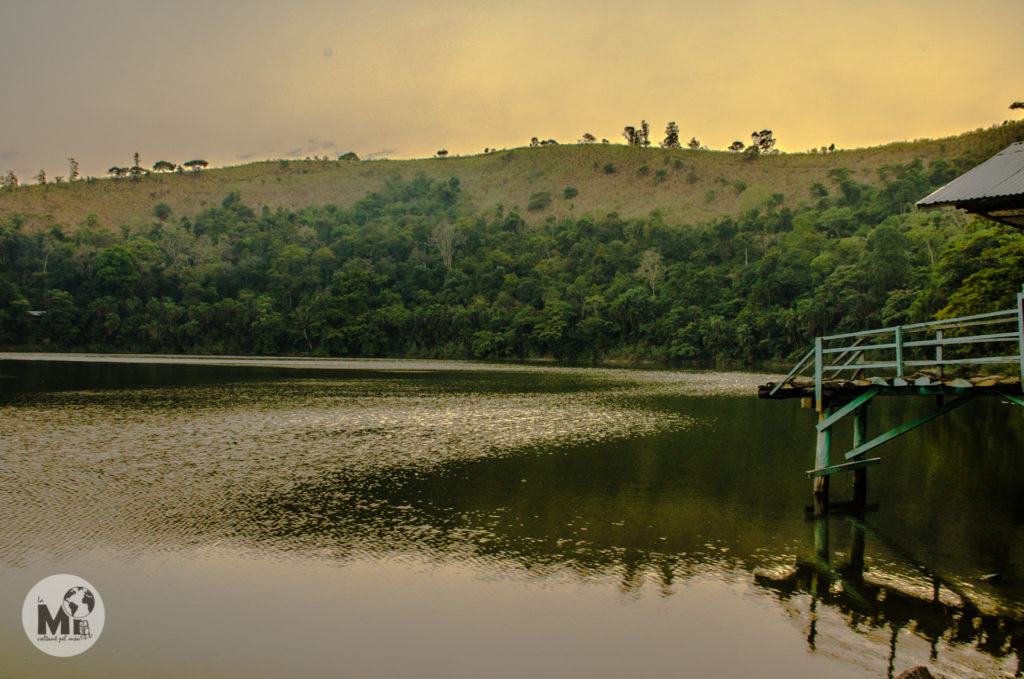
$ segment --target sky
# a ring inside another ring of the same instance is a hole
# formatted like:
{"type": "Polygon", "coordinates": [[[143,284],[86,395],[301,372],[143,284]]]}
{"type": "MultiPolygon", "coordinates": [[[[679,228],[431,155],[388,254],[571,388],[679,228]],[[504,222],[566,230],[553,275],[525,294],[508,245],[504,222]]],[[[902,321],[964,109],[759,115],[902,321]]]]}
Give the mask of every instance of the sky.
{"type": "Polygon", "coordinates": [[[267,159],[336,156],[352,150],[364,159],[429,157],[442,148],[457,156],[526,145],[533,136],[574,144],[585,132],[621,144],[623,127],[649,121],[652,143],[662,140],[667,122],[676,121],[684,141],[694,137],[711,149],[723,149],[736,139],[748,143],[752,130],[772,129],[782,152],[799,152],[829,144],[845,149],[953,135],[1022,116],[1008,105],[1024,99],[1021,32],[1024,27],[1024,0],[864,0],[842,3],[795,0],[655,0],[611,3],[604,0],[372,0],[277,0],[0,0],[0,175],[13,170],[24,183],[44,168],[49,177],[69,174],[69,156],[78,160],[83,175],[104,176],[110,166],[129,166],[136,151],[147,168],[160,159],[180,163],[199,158],[219,167],[267,159]]]}

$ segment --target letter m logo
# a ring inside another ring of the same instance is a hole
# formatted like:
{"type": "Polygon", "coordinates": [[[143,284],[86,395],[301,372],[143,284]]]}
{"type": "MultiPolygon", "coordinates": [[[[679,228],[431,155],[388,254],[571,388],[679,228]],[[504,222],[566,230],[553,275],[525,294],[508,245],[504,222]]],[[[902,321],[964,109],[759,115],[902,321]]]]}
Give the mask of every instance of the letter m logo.
{"type": "Polygon", "coordinates": [[[59,633],[66,635],[70,633],[70,620],[67,614],[62,607],[58,607],[58,612],[56,617],[51,616],[49,609],[45,604],[41,603],[38,606],[38,628],[37,633],[44,636],[48,630],[50,634],[57,634],[59,629],[59,633]]]}

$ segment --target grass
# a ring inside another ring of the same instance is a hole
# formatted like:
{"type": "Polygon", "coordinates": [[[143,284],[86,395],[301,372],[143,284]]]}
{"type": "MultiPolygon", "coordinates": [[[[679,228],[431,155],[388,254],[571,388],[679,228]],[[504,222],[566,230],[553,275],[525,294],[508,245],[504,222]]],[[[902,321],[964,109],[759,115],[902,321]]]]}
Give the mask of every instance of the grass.
{"type": "Polygon", "coordinates": [[[552,216],[601,216],[614,211],[626,218],[645,216],[657,209],[667,223],[695,223],[757,207],[756,198],[781,193],[790,207],[808,200],[810,188],[816,181],[834,191],[828,172],[833,168],[848,167],[857,181],[870,184],[878,183],[877,168],[889,164],[906,164],[919,157],[926,165],[938,159],[968,158],[978,163],[1014,141],[1024,139],[1024,122],[1017,122],[939,140],[926,140],[824,154],[785,154],[761,156],[750,162],[741,154],[718,151],[647,149],[613,145],[570,145],[515,149],[474,156],[438,159],[353,161],[268,161],[185,174],[152,175],[136,179],[107,179],[0,189],[0,216],[19,214],[29,230],[60,223],[69,232],[93,214],[100,225],[113,228],[152,224],[155,205],[169,204],[175,217],[190,216],[219,203],[229,192],[238,191],[244,203],[256,209],[282,207],[292,210],[311,205],[335,204],[345,208],[392,177],[411,179],[421,174],[434,179],[458,178],[474,209],[482,210],[501,203],[507,210],[518,207],[525,220],[536,223],[552,216]],[[567,185],[579,189],[573,200],[557,200],[542,209],[527,211],[531,196],[545,191],[560,196],[567,185]],[[746,186],[744,191],[721,191],[723,185],[746,186]],[[709,202],[705,197],[714,189],[716,197],[709,202]]]}

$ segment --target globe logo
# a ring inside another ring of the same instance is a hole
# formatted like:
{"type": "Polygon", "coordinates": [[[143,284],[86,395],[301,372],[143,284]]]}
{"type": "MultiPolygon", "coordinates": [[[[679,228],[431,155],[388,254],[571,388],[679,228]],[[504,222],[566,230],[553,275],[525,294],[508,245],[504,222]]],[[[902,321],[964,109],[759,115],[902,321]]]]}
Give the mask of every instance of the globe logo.
{"type": "Polygon", "coordinates": [[[42,578],[27,594],[22,607],[22,624],[27,637],[36,648],[49,655],[57,657],[70,657],[84,652],[96,642],[103,630],[106,614],[103,598],[95,586],[82,578],[73,574],[61,573],[42,578]]]}
{"type": "Polygon", "coordinates": [[[69,589],[63,597],[62,606],[63,610],[72,618],[77,619],[82,619],[88,616],[93,610],[95,606],[95,598],[92,592],[88,588],[81,586],[77,586],[69,589]]]}

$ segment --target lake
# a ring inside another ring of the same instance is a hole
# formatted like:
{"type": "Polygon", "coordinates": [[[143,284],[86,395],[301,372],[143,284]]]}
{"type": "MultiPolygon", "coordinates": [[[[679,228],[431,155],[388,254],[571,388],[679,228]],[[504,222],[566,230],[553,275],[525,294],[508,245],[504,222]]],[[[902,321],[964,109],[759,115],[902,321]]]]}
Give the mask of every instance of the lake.
{"type": "MultiPolygon", "coordinates": [[[[5,354],[0,363],[0,675],[41,677],[622,677],[889,677],[920,663],[951,677],[1020,676],[1024,631],[1024,411],[992,397],[978,400],[879,449],[883,464],[869,470],[866,504],[854,504],[849,475],[834,476],[831,512],[815,514],[807,471],[813,464],[815,414],[792,402],[757,400],[755,387],[771,376],[751,373],[568,368],[418,361],[329,361],[23,356],[5,354]],[[102,595],[107,621],[93,648],[74,658],[51,658],[32,647],[16,615],[36,581],[61,572],[86,578],[102,595]]],[[[872,403],[868,433],[879,433],[931,407],[927,398],[888,398],[872,403]]]]}

